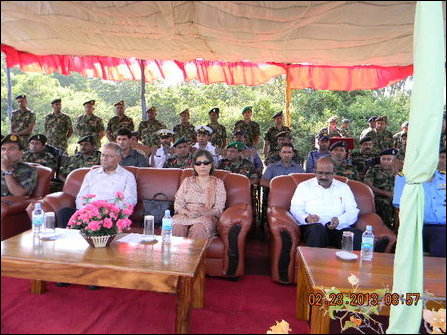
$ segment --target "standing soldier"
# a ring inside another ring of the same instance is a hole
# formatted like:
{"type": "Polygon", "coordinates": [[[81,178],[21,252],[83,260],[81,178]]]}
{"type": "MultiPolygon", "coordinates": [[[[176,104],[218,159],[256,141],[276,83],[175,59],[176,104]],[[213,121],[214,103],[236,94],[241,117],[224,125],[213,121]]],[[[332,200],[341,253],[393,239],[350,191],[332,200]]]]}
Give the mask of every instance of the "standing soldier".
{"type": "Polygon", "coordinates": [[[381,116],[376,119],[376,128],[367,133],[366,136],[372,138],[376,152],[381,152],[385,150],[393,147],[393,136],[390,131],[386,129],[388,124],[386,116],[381,116]]]}
{"type": "Polygon", "coordinates": [[[115,142],[118,130],[125,128],[129,129],[130,131],[134,131],[134,124],[133,119],[125,115],[125,102],[122,100],[113,105],[115,106],[116,116],[110,119],[107,125],[106,133],[107,139],[111,142],[115,142]]]}
{"type": "Polygon", "coordinates": [[[272,118],[276,124],[270,127],[264,134],[264,147],[263,152],[265,158],[273,154],[274,153],[278,152],[276,135],[281,132],[285,131],[291,133],[290,128],[283,125],[283,111],[282,111],[275,114],[272,118]]]}
{"type": "Polygon", "coordinates": [[[246,144],[249,148],[254,147],[258,144],[260,133],[260,125],[256,122],[251,120],[252,116],[252,106],[248,106],[242,110],[242,114],[244,119],[236,122],[234,127],[234,131],[240,130],[244,132],[246,140],[246,144]]]}
{"type": "Polygon", "coordinates": [[[401,131],[393,135],[393,142],[394,148],[399,149],[401,149],[402,145],[401,140],[402,135],[407,134],[408,130],[409,123],[410,122],[406,121],[402,123],[401,127],[401,131]]]}
{"type": "Polygon", "coordinates": [[[351,121],[348,119],[343,119],[342,121],[342,125],[340,129],[343,138],[344,137],[352,137],[351,131],[349,127],[351,121]]]}
{"type": "Polygon", "coordinates": [[[373,143],[372,139],[369,137],[364,137],[359,141],[360,146],[360,150],[353,150],[351,153],[351,157],[352,165],[354,165],[358,171],[360,180],[363,181],[365,175],[369,167],[373,166],[374,162],[373,161],[374,156],[373,143]]]}
{"type": "Polygon", "coordinates": [[[105,135],[103,122],[102,118],[99,117],[93,114],[95,102],[95,100],[90,100],[83,103],[85,113],[77,118],[75,129],[77,134],[79,138],[83,138],[87,136],[92,136],[94,140],[94,147],[99,149],[101,140],[105,135]]]}
{"type": "Polygon", "coordinates": [[[388,149],[379,153],[380,159],[380,164],[369,168],[364,179],[364,183],[370,187],[374,193],[376,210],[377,214],[382,218],[384,222],[389,228],[393,229],[394,217],[394,211],[392,203],[394,190],[394,183],[396,172],[393,167],[393,161],[397,151],[396,149],[388,149]]]}
{"type": "Polygon", "coordinates": [[[167,128],[165,125],[156,119],[157,111],[156,107],[152,106],[146,111],[147,115],[147,120],[141,122],[139,125],[138,131],[142,139],[142,143],[147,146],[151,147],[155,152],[156,148],[160,145],[160,140],[157,135],[157,131],[163,129],[167,128]]]}
{"type": "Polygon", "coordinates": [[[322,134],[323,136],[334,137],[343,137],[341,130],[337,127],[338,125],[338,117],[334,116],[332,116],[327,121],[329,125],[327,127],[320,129],[320,131],[318,135],[322,134]]]}
{"type": "Polygon", "coordinates": [[[366,136],[366,134],[373,130],[376,126],[376,122],[377,116],[373,116],[369,118],[367,122],[369,123],[369,127],[365,129],[361,132],[360,139],[361,139],[366,136]]]}
{"type": "Polygon", "coordinates": [[[192,156],[190,152],[190,145],[187,139],[181,136],[173,145],[174,150],[174,154],[172,157],[168,158],[163,167],[166,168],[177,168],[184,169],[193,167],[193,161],[192,156]]]}
{"type": "Polygon", "coordinates": [[[47,141],[47,137],[42,134],[38,134],[30,137],[29,142],[29,149],[23,154],[22,159],[25,162],[37,163],[52,169],[53,173],[57,171],[57,161],[55,157],[51,154],[44,149],[46,149],[45,145],[47,141]]]}
{"type": "Polygon", "coordinates": [[[30,136],[32,132],[36,122],[36,117],[34,112],[27,108],[27,102],[26,95],[20,95],[16,97],[16,101],[20,109],[13,111],[11,118],[10,130],[11,134],[20,135],[19,139],[23,141],[23,146],[27,143],[30,136]]]}
{"type": "Polygon", "coordinates": [[[220,109],[216,107],[217,108],[212,108],[209,112],[210,124],[209,122],[207,126],[211,128],[212,129],[212,133],[211,142],[216,148],[223,149],[225,148],[227,139],[226,127],[218,123],[219,113],[220,113],[220,109]]]}
{"type": "Polygon", "coordinates": [[[181,123],[176,125],[173,129],[175,137],[175,139],[178,139],[182,137],[186,138],[190,144],[191,145],[195,143],[196,135],[194,126],[189,122],[190,116],[190,114],[189,109],[186,109],[179,113],[181,119],[181,123]]]}
{"type": "Polygon", "coordinates": [[[242,157],[242,152],[244,151],[245,145],[241,142],[231,142],[227,147],[226,154],[226,158],[220,160],[217,166],[217,169],[221,169],[229,171],[233,173],[242,174],[250,179],[251,184],[258,184],[259,177],[255,170],[254,166],[252,162],[242,157]]]}
{"type": "Polygon", "coordinates": [[[69,138],[73,132],[73,128],[71,118],[66,114],[61,112],[61,99],[56,99],[51,102],[51,106],[53,109],[53,113],[48,114],[45,118],[45,124],[44,124],[46,136],[48,140],[48,144],[56,147],[66,151],[68,146],[67,142],[69,138]]]}

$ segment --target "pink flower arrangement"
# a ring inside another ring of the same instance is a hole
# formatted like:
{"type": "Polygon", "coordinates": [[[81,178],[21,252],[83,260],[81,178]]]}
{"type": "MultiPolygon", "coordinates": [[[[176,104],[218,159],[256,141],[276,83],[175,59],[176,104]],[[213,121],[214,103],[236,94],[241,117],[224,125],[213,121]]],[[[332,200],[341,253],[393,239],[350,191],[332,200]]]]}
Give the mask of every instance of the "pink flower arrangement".
{"type": "Polygon", "coordinates": [[[68,227],[72,229],[77,229],[82,231],[88,236],[92,236],[111,235],[123,232],[129,228],[132,222],[128,218],[133,212],[133,204],[128,204],[123,202],[124,196],[122,192],[117,191],[115,194],[115,200],[113,203],[101,200],[92,201],[96,195],[88,194],[83,198],[85,206],[75,212],[68,222],[68,227]]]}

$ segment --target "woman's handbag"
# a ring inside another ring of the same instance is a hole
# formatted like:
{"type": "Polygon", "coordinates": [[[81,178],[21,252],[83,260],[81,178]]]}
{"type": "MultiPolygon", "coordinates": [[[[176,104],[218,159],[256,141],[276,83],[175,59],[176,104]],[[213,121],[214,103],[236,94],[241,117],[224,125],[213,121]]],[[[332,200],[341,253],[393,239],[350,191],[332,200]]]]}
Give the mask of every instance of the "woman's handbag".
{"type": "Polygon", "coordinates": [[[164,215],[166,209],[169,209],[172,213],[173,207],[174,202],[169,200],[165,194],[160,192],[155,194],[152,199],[143,199],[144,209],[144,215],[154,215],[154,225],[156,228],[162,226],[162,219],[164,215]],[[163,195],[164,199],[158,199],[156,198],[163,195]]]}

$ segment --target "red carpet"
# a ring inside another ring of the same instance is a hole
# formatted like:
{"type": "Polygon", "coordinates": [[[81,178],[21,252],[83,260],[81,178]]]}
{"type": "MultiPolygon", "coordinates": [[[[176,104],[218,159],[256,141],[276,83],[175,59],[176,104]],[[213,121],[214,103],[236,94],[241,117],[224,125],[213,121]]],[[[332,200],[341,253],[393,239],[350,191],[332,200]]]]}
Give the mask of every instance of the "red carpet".
{"type": "MultiPolygon", "coordinates": [[[[55,283],[48,283],[46,293],[41,295],[31,295],[29,280],[2,278],[1,299],[1,334],[20,333],[36,334],[75,333],[97,333],[112,334],[125,333],[138,334],[161,333],[174,333],[176,296],[167,294],[123,289],[105,288],[95,291],[88,290],[86,286],[74,285],[66,287],[56,287],[55,283]]],[[[284,319],[290,323],[293,333],[308,333],[308,323],[295,319],[295,306],[296,288],[292,286],[284,286],[274,283],[266,276],[246,276],[235,282],[217,278],[206,278],[205,299],[204,309],[192,309],[191,326],[191,333],[250,333],[263,334],[278,320],[284,319]]]]}

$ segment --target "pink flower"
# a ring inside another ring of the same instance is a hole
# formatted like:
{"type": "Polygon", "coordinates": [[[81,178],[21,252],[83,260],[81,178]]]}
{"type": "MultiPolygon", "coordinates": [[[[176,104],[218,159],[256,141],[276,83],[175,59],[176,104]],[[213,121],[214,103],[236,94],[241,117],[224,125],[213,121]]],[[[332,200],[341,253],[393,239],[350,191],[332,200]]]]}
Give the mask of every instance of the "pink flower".
{"type": "Polygon", "coordinates": [[[128,219],[121,219],[117,221],[118,232],[121,232],[130,226],[132,222],[128,219]]]}
{"type": "Polygon", "coordinates": [[[107,228],[112,228],[113,226],[113,221],[109,218],[105,218],[104,221],[104,227],[107,228]]]}
{"type": "Polygon", "coordinates": [[[118,191],[115,193],[115,197],[120,200],[123,200],[124,199],[124,195],[123,192],[118,191]]]}
{"type": "Polygon", "coordinates": [[[132,209],[124,208],[122,211],[123,214],[129,216],[133,213],[133,210],[132,209]]]}
{"type": "Polygon", "coordinates": [[[93,231],[97,231],[97,230],[101,229],[101,222],[99,221],[90,221],[87,226],[86,229],[92,230],[93,231]]]}

